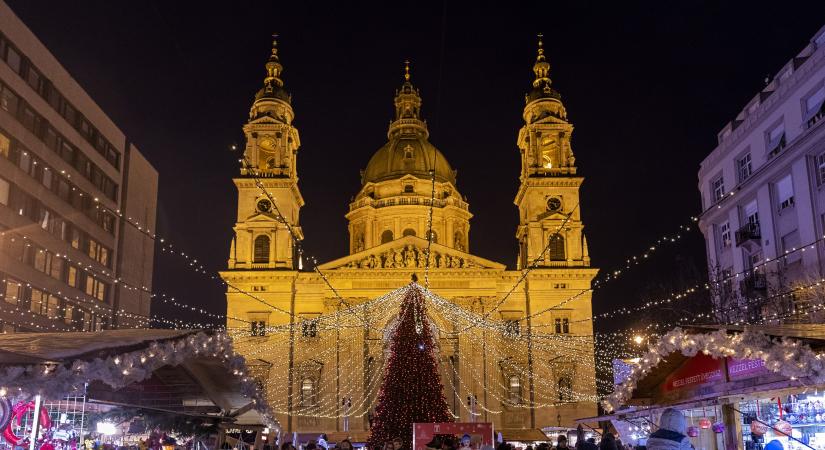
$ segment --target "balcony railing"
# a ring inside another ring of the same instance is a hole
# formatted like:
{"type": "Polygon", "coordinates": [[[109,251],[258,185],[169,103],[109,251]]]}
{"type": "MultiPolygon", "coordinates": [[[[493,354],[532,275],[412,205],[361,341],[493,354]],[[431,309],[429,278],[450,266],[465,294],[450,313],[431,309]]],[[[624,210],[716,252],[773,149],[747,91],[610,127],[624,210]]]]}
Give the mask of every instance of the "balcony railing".
{"type": "Polygon", "coordinates": [[[741,290],[746,293],[758,291],[767,291],[767,279],[764,273],[756,272],[752,271],[747,273],[746,273],[744,278],[741,282],[741,290]]]}
{"type": "MultiPolygon", "coordinates": [[[[430,206],[431,197],[404,196],[375,200],[368,196],[350,204],[350,212],[365,206],[371,206],[375,208],[379,208],[391,206],[404,205],[413,205],[430,206]]],[[[454,206],[464,210],[468,210],[468,203],[453,197],[446,200],[442,199],[436,199],[432,202],[434,207],[442,208],[446,206],[454,206]]]]}
{"type": "Polygon", "coordinates": [[[760,226],[758,222],[748,222],[747,224],[737,230],[735,234],[736,245],[739,246],[748,241],[753,240],[758,242],[761,238],[760,226]]]}

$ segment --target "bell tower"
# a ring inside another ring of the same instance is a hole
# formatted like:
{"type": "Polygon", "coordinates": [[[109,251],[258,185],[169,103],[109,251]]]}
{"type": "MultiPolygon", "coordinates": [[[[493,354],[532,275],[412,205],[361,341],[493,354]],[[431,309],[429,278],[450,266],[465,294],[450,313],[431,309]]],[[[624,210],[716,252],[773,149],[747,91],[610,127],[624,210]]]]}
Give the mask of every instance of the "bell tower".
{"type": "Polygon", "coordinates": [[[590,262],[580,214],[579,189],[584,179],[578,176],[570,141],[574,126],[567,120],[567,114],[559,93],[551,86],[550,65],[544,54],[542,35],[539,35],[538,54],[533,69],[535,76],[530,92],[525,95],[526,106],[523,111],[524,126],[520,130],[517,142],[521,156],[521,183],[515,201],[520,213],[520,221],[516,234],[519,244],[518,268],[525,268],[538,258],[538,267],[587,267],[590,262]]]}
{"type": "Polygon", "coordinates": [[[266,72],[262,88],[257,92],[249,114],[249,120],[243,127],[246,142],[241,162],[240,176],[233,180],[238,190],[238,211],[229,260],[229,269],[297,269],[298,264],[290,229],[301,239],[303,238],[299,224],[299,210],[305,204],[298,188],[297,165],[297,154],[300,143],[298,130],[292,125],[294,114],[291,104],[291,96],[285,89],[281,78],[283,70],[278,54],[277,42],[274,35],[271,54],[265,66],[266,72]],[[262,192],[261,185],[269,194],[262,192]]]}

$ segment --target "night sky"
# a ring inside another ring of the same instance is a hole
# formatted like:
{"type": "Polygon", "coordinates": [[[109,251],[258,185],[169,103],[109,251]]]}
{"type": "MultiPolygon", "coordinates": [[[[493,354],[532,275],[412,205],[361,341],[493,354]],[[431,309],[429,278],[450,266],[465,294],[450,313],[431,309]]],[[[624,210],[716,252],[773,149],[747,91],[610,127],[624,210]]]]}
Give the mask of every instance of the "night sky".
{"type": "MultiPolygon", "coordinates": [[[[581,207],[594,266],[613,269],[698,213],[697,165],[715,146],[717,132],[763,87],[765,77],[776,73],[825,23],[825,2],[735,3],[716,1],[668,2],[468,2],[384,2],[360,5],[313,2],[235,2],[219,7],[206,2],[140,2],[8,0],[14,10],[148,158],[160,174],[158,232],[215,270],[225,269],[237,198],[231,178],[238,173],[237,156],[227,150],[232,143],[242,144],[242,129],[255,92],[261,86],[272,33],[278,32],[286,87],[291,93],[302,143],[298,161],[301,191],[307,203],[301,213],[307,251],[325,262],[348,253],[345,211],[360,186],[359,171],[385,141],[394,91],[402,82],[403,59],[412,60],[412,80],[421,91],[432,140],[458,172],[458,190],[467,197],[473,214],[469,244],[474,254],[514,266],[517,250],[514,234],[518,219],[513,199],[518,186],[519,154],[516,143],[525,95],[532,81],[536,34],[543,31],[554,87],[561,92],[574,128],[573,148],[584,183],[581,207]]],[[[702,235],[697,232],[594,295],[594,310],[601,312],[637,302],[651,291],[651,284],[667,287],[687,265],[705,269],[702,235]]],[[[224,291],[167,255],[157,254],[154,290],[219,313],[225,311],[224,291]]],[[[152,309],[163,316],[181,316],[161,307],[152,309]]],[[[602,329],[619,327],[624,320],[599,324],[602,329]]]]}

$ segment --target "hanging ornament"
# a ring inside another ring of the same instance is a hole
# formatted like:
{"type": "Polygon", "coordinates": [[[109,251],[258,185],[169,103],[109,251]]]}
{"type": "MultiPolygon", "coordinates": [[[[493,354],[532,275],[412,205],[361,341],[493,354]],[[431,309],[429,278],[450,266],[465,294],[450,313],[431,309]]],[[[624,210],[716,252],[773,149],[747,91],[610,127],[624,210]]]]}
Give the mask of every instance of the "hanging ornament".
{"type": "MultiPolygon", "coordinates": [[[[20,445],[28,440],[28,436],[21,437],[16,435],[13,430],[13,427],[21,427],[23,419],[29,412],[35,410],[35,401],[24,402],[20,401],[12,408],[12,412],[9,423],[3,431],[3,438],[14,446],[20,445]]],[[[47,408],[41,408],[40,413],[39,422],[40,428],[47,429],[51,427],[50,419],[47,408]]]]}
{"type": "Polygon", "coordinates": [[[766,433],[768,428],[767,425],[755,418],[750,424],[750,430],[752,434],[758,436],[762,436],[766,433]]]}
{"type": "Polygon", "coordinates": [[[687,436],[692,437],[698,437],[700,433],[700,429],[695,426],[691,426],[687,428],[687,436]]]}
{"type": "Polygon", "coordinates": [[[784,435],[789,436],[793,435],[792,434],[792,425],[788,422],[784,420],[778,420],[774,426],[774,428],[784,435]]]}
{"type": "Polygon", "coordinates": [[[716,406],[714,406],[714,416],[716,420],[717,421],[713,423],[711,428],[714,433],[719,434],[724,433],[725,427],[725,426],[719,415],[719,414],[718,410],[716,406]]]}
{"type": "Polygon", "coordinates": [[[700,428],[703,429],[709,429],[711,425],[711,421],[707,418],[704,406],[703,409],[703,416],[698,422],[700,428]]]}

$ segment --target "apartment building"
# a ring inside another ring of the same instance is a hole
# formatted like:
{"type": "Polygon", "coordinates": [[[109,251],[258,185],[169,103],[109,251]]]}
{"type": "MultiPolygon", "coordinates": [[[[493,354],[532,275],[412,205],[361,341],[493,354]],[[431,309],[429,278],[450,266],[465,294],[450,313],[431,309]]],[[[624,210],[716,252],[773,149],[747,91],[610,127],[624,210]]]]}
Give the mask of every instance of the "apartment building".
{"type": "Polygon", "coordinates": [[[148,325],[152,279],[154,242],[147,230],[155,230],[158,174],[134,145],[62,66],[59,62],[4,2],[0,1],[0,281],[0,324],[3,332],[22,331],[92,330],[114,327],[134,327],[148,325]]]}
{"type": "Polygon", "coordinates": [[[825,291],[806,289],[825,274],[825,247],[822,240],[825,232],[825,27],[822,27],[799,53],[792,57],[718,134],[718,146],[702,161],[698,176],[703,208],[699,223],[705,238],[711,279],[715,291],[717,318],[727,321],[807,321],[816,319],[825,291]]]}

